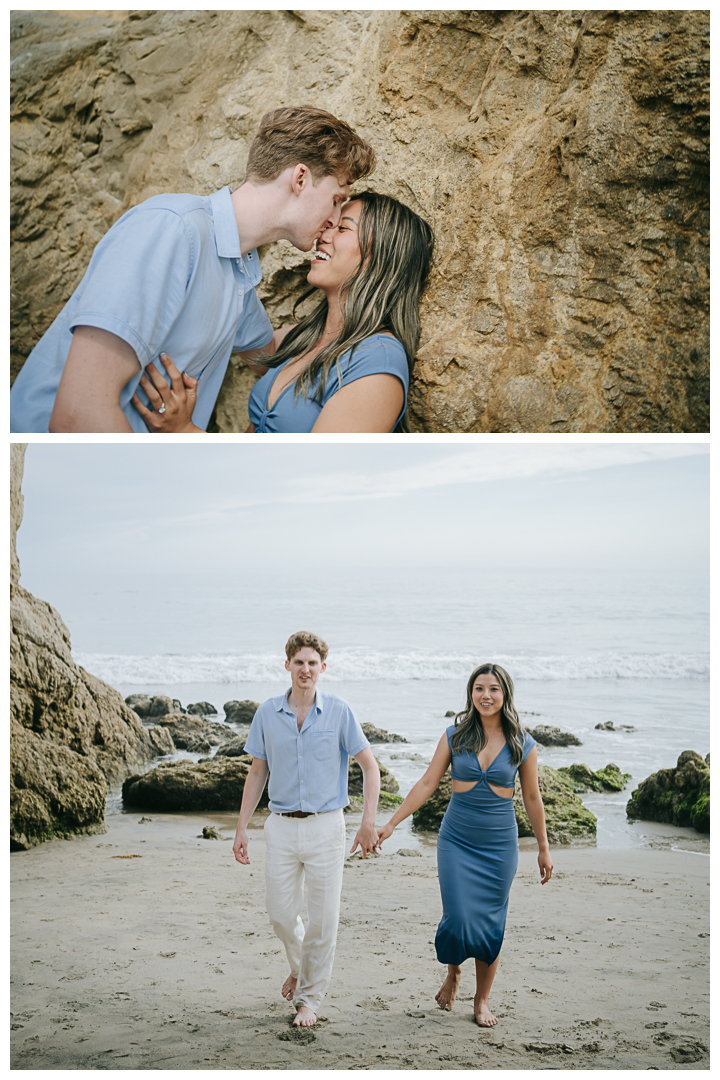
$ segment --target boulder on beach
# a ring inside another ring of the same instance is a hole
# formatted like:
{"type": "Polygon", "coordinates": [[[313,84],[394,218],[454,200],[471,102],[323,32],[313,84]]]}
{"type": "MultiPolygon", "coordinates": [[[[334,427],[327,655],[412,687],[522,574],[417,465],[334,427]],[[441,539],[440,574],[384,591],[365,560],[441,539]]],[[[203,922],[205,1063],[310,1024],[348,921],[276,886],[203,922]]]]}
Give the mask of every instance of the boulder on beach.
{"type": "MultiPolygon", "coordinates": [[[[568,844],[574,841],[595,837],[597,824],[595,816],[585,807],[569,785],[569,780],[550,766],[538,766],[538,773],[540,790],[545,808],[546,824],[549,842],[557,844],[568,844]]],[[[429,800],[413,814],[413,828],[426,831],[438,831],[452,794],[451,776],[449,768],[440,784],[429,800]]],[[[514,807],[519,836],[532,836],[533,834],[522,800],[521,793],[517,790],[514,799],[514,807]]]]}
{"type": "Polygon", "coordinates": [[[157,725],[169,732],[176,748],[191,751],[196,750],[192,744],[201,741],[207,744],[207,749],[194,751],[208,753],[211,746],[219,746],[226,742],[236,738],[236,733],[220,722],[214,722],[198,716],[174,712],[157,718],[157,725]]]}
{"type": "MultiPolygon", "coordinates": [[[[178,761],[162,763],[145,774],[127,777],[121,790],[125,808],[160,812],[219,810],[239,811],[246,778],[252,763],[250,755],[235,758],[217,757],[205,762],[178,761]]],[[[268,806],[267,786],[259,802],[259,806],[268,806]]]]}
{"type": "Polygon", "coordinates": [[[558,768],[557,772],[570,781],[572,789],[577,795],[590,791],[604,792],[619,791],[624,789],[631,774],[622,772],[617,765],[610,763],[606,766],[594,772],[585,764],[574,764],[558,768]]]}
{"type": "Polygon", "coordinates": [[[246,736],[235,736],[219,747],[216,753],[216,757],[237,757],[242,756],[246,753],[244,749],[246,741],[246,736]]]}
{"type": "Polygon", "coordinates": [[[125,698],[125,703],[141,717],[149,716],[152,705],[153,698],[145,694],[131,694],[125,698]]]}
{"type": "Polygon", "coordinates": [[[234,701],[225,702],[223,707],[225,715],[226,722],[240,724],[250,724],[252,721],[260,703],[250,700],[234,701]]]}
{"type": "Polygon", "coordinates": [[[534,728],[526,727],[525,729],[541,746],[558,746],[562,747],[574,745],[582,745],[581,740],[572,733],[563,731],[558,727],[547,725],[539,725],[534,728]]]}
{"type": "Polygon", "coordinates": [[[115,690],[76,665],[72,657],[69,631],[53,607],[35,597],[19,585],[20,568],[15,549],[15,536],[22,519],[23,499],[21,488],[25,445],[11,444],[11,650],[10,699],[11,724],[11,850],[22,850],[54,837],[104,831],[104,809],[108,783],[116,782],[155,757],[175,751],[170,735],[158,727],[146,727],[115,690]]]}
{"type": "MultiPolygon", "coordinates": [[[[351,798],[363,795],[363,776],[362,769],[353,756],[349,756],[348,791],[351,798]]],[[[399,785],[394,777],[387,768],[375,757],[380,771],[381,783],[381,791],[393,794],[399,792],[399,785]]]]}
{"type": "Polygon", "coordinates": [[[665,822],[680,826],[690,826],[703,833],[710,833],[710,754],[704,760],[701,755],[693,751],[684,751],[678,758],[676,767],[660,770],[641,782],[633,792],[626,808],[627,818],[665,822]]]}
{"type": "Polygon", "coordinates": [[[365,723],[361,725],[363,732],[370,743],[406,743],[409,741],[401,736],[376,727],[370,723],[365,723]]]}
{"type": "Polygon", "coordinates": [[[613,721],[605,721],[607,722],[602,722],[595,725],[595,730],[622,731],[636,731],[635,727],[631,725],[619,725],[616,727],[613,721]]]}
{"type": "Polygon", "coordinates": [[[188,704],[186,711],[189,715],[212,716],[217,715],[217,710],[210,702],[197,702],[199,703],[188,704]]]}

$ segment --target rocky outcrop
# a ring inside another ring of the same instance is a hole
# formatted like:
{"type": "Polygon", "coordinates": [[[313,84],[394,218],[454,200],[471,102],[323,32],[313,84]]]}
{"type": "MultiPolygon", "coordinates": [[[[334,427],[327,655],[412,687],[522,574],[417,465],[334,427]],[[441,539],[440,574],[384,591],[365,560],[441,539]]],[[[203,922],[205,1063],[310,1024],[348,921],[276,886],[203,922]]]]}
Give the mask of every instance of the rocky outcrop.
{"type": "Polygon", "coordinates": [[[230,701],[225,703],[223,707],[225,716],[225,722],[243,725],[251,723],[260,703],[248,700],[241,701],[230,701]]]}
{"type": "Polygon", "coordinates": [[[219,747],[216,753],[216,757],[236,757],[243,756],[245,752],[244,748],[247,740],[247,736],[243,735],[241,736],[236,736],[219,747]]]}
{"type": "Polygon", "coordinates": [[[617,765],[610,763],[606,766],[594,772],[584,764],[575,764],[558,768],[558,774],[569,782],[573,791],[578,795],[589,791],[606,792],[620,791],[624,789],[631,774],[622,772],[617,765]]]}
{"type": "Polygon", "coordinates": [[[636,730],[634,726],[623,724],[616,727],[613,721],[605,721],[607,722],[602,722],[595,725],[595,730],[621,731],[620,730],[633,732],[636,730]]]}
{"type": "MultiPolygon", "coordinates": [[[[160,812],[218,810],[239,811],[246,778],[253,761],[249,755],[231,758],[217,756],[210,761],[195,763],[187,761],[163,762],[145,774],[129,776],[124,782],[122,789],[123,804],[127,809],[152,810],[160,812]]],[[[259,806],[268,806],[267,786],[259,802],[259,806]]]]}
{"type": "Polygon", "coordinates": [[[675,768],[662,769],[644,780],[632,794],[626,809],[628,818],[659,821],[681,826],[690,826],[703,833],[710,833],[710,754],[704,759],[695,751],[684,751],[679,757],[675,768]]]}
{"type": "Polygon", "coordinates": [[[559,727],[544,725],[539,725],[534,728],[526,728],[527,732],[540,744],[544,746],[559,746],[582,745],[581,741],[578,737],[571,733],[562,731],[559,727]]]}
{"type": "MultiPolygon", "coordinates": [[[[107,783],[117,781],[155,756],[174,751],[171,737],[159,727],[147,728],[116,691],[75,664],[71,656],[69,632],[56,611],[48,604],[34,597],[18,584],[19,569],[13,544],[11,551],[11,849],[23,849],[53,837],[104,830],[103,821],[107,783]]],[[[11,537],[17,530],[22,516],[22,457],[17,444],[12,444],[11,537]]]]}
{"type": "Polygon", "coordinates": [[[172,713],[157,718],[156,728],[160,728],[169,734],[176,748],[206,754],[212,746],[220,746],[224,743],[236,739],[236,733],[222,723],[211,721],[199,716],[194,716],[184,713],[172,713]]]}
{"type": "MultiPolygon", "coordinates": [[[[249,145],[264,110],[289,102],[314,102],[349,120],[377,150],[378,168],[364,186],[397,196],[429,220],[438,237],[435,265],[421,310],[423,334],[408,403],[414,430],[432,432],[667,432],[708,430],[709,96],[709,11],[701,10],[228,11],[135,11],[119,22],[99,17],[76,20],[53,12],[19,11],[12,15],[12,233],[13,257],[12,357],[14,373],[80,281],[96,242],[127,208],[160,191],[207,192],[242,180],[249,145]]],[[[284,241],[264,251],[261,295],[275,324],[285,323],[304,285],[308,258],[284,241]]],[[[214,416],[217,431],[244,431],[251,374],[232,362],[214,416]]]]}
{"type": "MultiPolygon", "coordinates": [[[[595,837],[597,824],[595,816],[583,806],[582,802],[572,790],[571,781],[557,770],[541,765],[538,769],[539,786],[545,808],[546,824],[549,841],[555,844],[564,844],[595,837]]],[[[452,794],[452,783],[449,769],[430,799],[413,814],[413,828],[425,831],[438,831],[452,794]]],[[[534,836],[520,793],[516,792],[514,799],[514,808],[520,837],[534,836]]]]}
{"type": "Polygon", "coordinates": [[[378,729],[373,724],[365,723],[361,725],[363,732],[370,743],[406,743],[409,741],[403,737],[396,734],[390,733],[383,729],[378,729]]]}

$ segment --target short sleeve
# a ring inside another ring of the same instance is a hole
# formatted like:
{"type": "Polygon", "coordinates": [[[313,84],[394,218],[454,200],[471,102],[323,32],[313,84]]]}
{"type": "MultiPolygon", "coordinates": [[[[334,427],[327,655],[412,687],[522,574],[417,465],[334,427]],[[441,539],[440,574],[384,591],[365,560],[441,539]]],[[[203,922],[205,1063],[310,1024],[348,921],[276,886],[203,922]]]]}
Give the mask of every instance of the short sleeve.
{"type": "Polygon", "coordinates": [[[95,249],[70,328],[86,325],[108,330],[128,342],[135,351],[143,368],[157,354],[183,307],[188,280],[193,266],[193,240],[181,216],[165,208],[141,207],[129,212],[112,227],[95,249]]]}
{"type": "Polygon", "coordinates": [[[537,744],[535,739],[528,732],[524,732],[524,737],[522,763],[524,762],[531,751],[537,744]]]}
{"type": "Polygon", "coordinates": [[[456,729],[455,730],[455,725],[451,725],[446,728],[446,736],[449,748],[452,754],[452,743],[451,741],[456,729]]]}
{"type": "MultiPolygon", "coordinates": [[[[402,413],[406,409],[409,378],[409,371],[406,353],[399,341],[391,335],[383,334],[376,334],[362,342],[355,350],[351,357],[343,358],[341,365],[342,373],[341,385],[345,386],[361,378],[376,374],[389,374],[398,378],[402,384],[404,397],[402,413]]],[[[328,379],[328,390],[332,386],[331,392],[325,394],[324,403],[340,388],[336,379],[328,379]]]]}
{"type": "Polygon", "coordinates": [[[243,311],[233,344],[233,351],[248,351],[263,347],[271,342],[273,335],[273,328],[268,316],[261,302],[258,297],[255,289],[251,289],[245,295],[243,301],[243,311]]]}
{"type": "Polygon", "coordinates": [[[343,748],[351,755],[355,755],[370,746],[369,742],[349,705],[345,705],[340,743],[343,748]]]}
{"type": "Polygon", "coordinates": [[[263,726],[261,714],[261,709],[258,709],[252,721],[246,743],[244,748],[244,752],[256,758],[267,760],[268,755],[265,745],[263,726]]]}

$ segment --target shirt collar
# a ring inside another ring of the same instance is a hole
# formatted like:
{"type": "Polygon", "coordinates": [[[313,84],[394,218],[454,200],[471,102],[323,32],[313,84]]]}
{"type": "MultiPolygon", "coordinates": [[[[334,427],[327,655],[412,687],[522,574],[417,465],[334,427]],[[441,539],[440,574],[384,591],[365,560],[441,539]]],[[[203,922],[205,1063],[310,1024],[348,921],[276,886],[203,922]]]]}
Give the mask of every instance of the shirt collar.
{"type": "MultiPolygon", "coordinates": [[[[292,688],[291,686],[281,697],[278,709],[279,712],[284,712],[294,717],[294,714],[289,706],[288,698],[292,688]]],[[[323,709],[323,696],[322,691],[318,688],[316,688],[316,697],[314,706],[318,713],[322,713],[323,709]]]]}
{"type": "Polygon", "coordinates": [[[222,258],[240,259],[252,286],[257,285],[261,278],[261,269],[257,250],[250,251],[243,257],[240,247],[237,223],[231,197],[231,191],[227,186],[209,196],[215,236],[217,255],[222,258]]]}

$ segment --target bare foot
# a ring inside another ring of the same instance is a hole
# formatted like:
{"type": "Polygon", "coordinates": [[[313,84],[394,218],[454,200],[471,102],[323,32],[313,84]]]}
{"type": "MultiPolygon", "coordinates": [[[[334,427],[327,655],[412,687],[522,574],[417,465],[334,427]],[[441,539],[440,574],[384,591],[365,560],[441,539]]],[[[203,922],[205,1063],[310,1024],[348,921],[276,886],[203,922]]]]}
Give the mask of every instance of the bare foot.
{"type": "Polygon", "coordinates": [[[458,967],[456,971],[449,971],[447,976],[439,991],[435,996],[435,999],[441,1009],[451,1011],[453,1007],[460,984],[461,969],[458,967]]]}
{"type": "Polygon", "coordinates": [[[476,1021],[480,1027],[490,1027],[494,1026],[498,1023],[498,1019],[490,1010],[487,1002],[480,1002],[475,998],[474,1007],[474,1013],[476,1021]]]}
{"type": "Polygon", "coordinates": [[[304,1027],[309,1027],[315,1025],[317,1021],[316,1015],[308,1006],[300,1006],[297,1011],[296,1017],[293,1021],[293,1026],[304,1027]]]}
{"type": "Polygon", "coordinates": [[[288,1001],[292,1002],[297,985],[297,978],[290,975],[286,979],[281,992],[283,997],[288,1001]]]}

